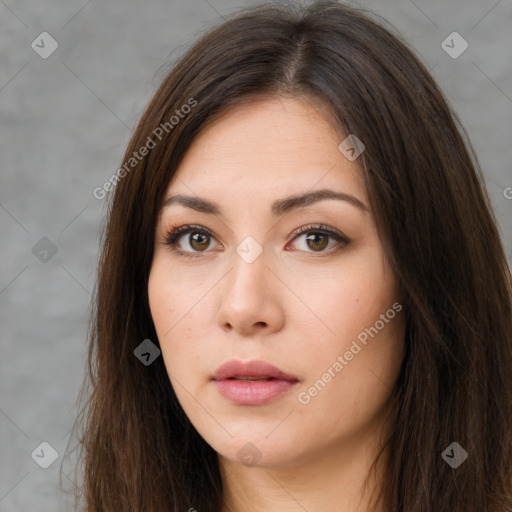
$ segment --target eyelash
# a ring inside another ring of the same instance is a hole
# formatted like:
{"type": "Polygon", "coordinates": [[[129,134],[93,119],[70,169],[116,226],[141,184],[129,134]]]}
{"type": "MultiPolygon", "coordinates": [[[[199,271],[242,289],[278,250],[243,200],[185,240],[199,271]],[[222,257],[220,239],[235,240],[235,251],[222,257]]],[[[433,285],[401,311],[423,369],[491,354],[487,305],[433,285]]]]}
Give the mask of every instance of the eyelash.
{"type": "MultiPolygon", "coordinates": [[[[198,225],[187,224],[172,229],[166,235],[164,244],[168,246],[173,251],[179,255],[189,259],[200,257],[204,253],[210,252],[209,250],[192,252],[188,251],[183,251],[177,248],[178,242],[180,238],[189,233],[199,233],[214,238],[213,234],[207,229],[198,225]]],[[[338,232],[331,229],[323,224],[311,225],[304,226],[298,229],[293,233],[294,237],[293,240],[306,233],[312,233],[325,235],[330,237],[340,244],[344,247],[350,244],[350,240],[338,232]]],[[[317,251],[317,254],[329,253],[333,252],[332,247],[326,251],[317,251]]],[[[315,254],[315,250],[310,253],[315,254]]]]}

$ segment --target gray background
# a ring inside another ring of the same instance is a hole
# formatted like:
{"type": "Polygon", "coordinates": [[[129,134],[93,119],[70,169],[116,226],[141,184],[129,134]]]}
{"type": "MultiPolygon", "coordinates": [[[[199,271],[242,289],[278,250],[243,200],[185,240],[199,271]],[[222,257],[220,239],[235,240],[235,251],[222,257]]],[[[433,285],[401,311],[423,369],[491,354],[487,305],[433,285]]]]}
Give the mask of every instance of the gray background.
{"type": "MultiPolygon", "coordinates": [[[[112,175],[119,166],[134,124],[169,67],[204,30],[241,6],[253,3],[240,0],[147,1],[93,0],[0,0],[0,228],[1,232],[0,259],[0,512],[66,510],[66,502],[58,487],[62,459],[76,411],[76,398],[84,373],[88,315],[106,203],[93,197],[92,191],[112,175]],[[60,457],[47,469],[41,469],[30,455],[43,440],[55,447],[60,457]],[[44,30],[50,33],[60,46],[48,59],[42,59],[30,45],[44,30]],[[44,236],[51,240],[58,252],[46,262],[33,255],[33,248],[44,236]]],[[[512,187],[511,159],[512,153],[512,46],[511,42],[512,4],[509,0],[474,0],[468,1],[402,0],[383,2],[362,0],[360,5],[374,9],[396,26],[415,49],[435,77],[462,120],[479,155],[509,256],[512,261],[512,200],[505,197],[507,187],[512,187]],[[459,58],[451,58],[440,45],[452,31],[458,31],[470,46],[459,58]]],[[[67,488],[72,485],[71,466],[64,464],[62,479],[67,488]]]]}

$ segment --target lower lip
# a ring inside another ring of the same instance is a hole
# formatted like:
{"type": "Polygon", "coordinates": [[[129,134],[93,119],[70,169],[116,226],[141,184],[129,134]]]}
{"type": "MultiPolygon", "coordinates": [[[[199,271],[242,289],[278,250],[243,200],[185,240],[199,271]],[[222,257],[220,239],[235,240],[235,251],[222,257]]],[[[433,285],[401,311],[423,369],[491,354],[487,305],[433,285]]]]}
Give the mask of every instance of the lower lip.
{"type": "Polygon", "coordinates": [[[294,387],[297,382],[278,379],[266,381],[245,381],[230,379],[226,379],[213,381],[221,395],[232,402],[239,405],[263,405],[269,403],[282,394],[294,387]]]}

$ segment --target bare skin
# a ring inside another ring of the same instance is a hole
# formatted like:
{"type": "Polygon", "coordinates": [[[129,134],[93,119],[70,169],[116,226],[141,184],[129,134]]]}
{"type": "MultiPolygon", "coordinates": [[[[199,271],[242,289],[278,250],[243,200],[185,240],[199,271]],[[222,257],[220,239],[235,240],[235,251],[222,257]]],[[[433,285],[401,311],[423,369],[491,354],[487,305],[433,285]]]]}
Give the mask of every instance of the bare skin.
{"type": "Polygon", "coordinates": [[[231,111],[199,133],[169,185],[166,196],[180,193],[218,203],[221,213],[204,213],[175,202],[162,210],[156,228],[156,242],[148,289],[151,311],[171,383],[184,410],[199,433],[217,451],[224,486],[225,512],[287,511],[362,512],[368,509],[370,495],[383,476],[379,471],[362,487],[389,423],[385,414],[404,354],[404,321],[394,276],[383,253],[356,160],[350,162],[337,147],[344,138],[329,123],[319,104],[285,97],[271,100],[259,100],[231,111]],[[231,359],[264,360],[297,377],[298,384],[265,405],[240,405],[222,397],[211,377],[220,365],[231,359]],[[275,216],[270,209],[275,201],[326,188],[352,196],[358,200],[322,199],[275,216]],[[164,243],[171,229],[188,224],[197,225],[211,234],[182,233],[173,249],[164,243]],[[250,263],[235,250],[248,236],[255,240],[241,246],[257,257],[250,263]],[[319,225],[343,236],[339,240],[318,230],[319,225]],[[299,235],[297,228],[313,226],[299,235]],[[243,458],[248,449],[252,457],[243,458]]]}

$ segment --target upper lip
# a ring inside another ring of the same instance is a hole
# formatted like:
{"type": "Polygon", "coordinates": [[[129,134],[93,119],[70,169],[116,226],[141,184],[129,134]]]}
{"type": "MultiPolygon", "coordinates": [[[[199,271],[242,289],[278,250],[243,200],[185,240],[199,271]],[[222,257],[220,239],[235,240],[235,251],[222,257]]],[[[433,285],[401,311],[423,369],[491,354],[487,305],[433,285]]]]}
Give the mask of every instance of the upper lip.
{"type": "Polygon", "coordinates": [[[297,377],[294,376],[283,371],[271,364],[261,360],[253,360],[245,362],[237,360],[231,360],[221,365],[212,376],[212,380],[221,380],[236,377],[256,377],[260,378],[265,377],[291,381],[298,381],[297,377]]]}

